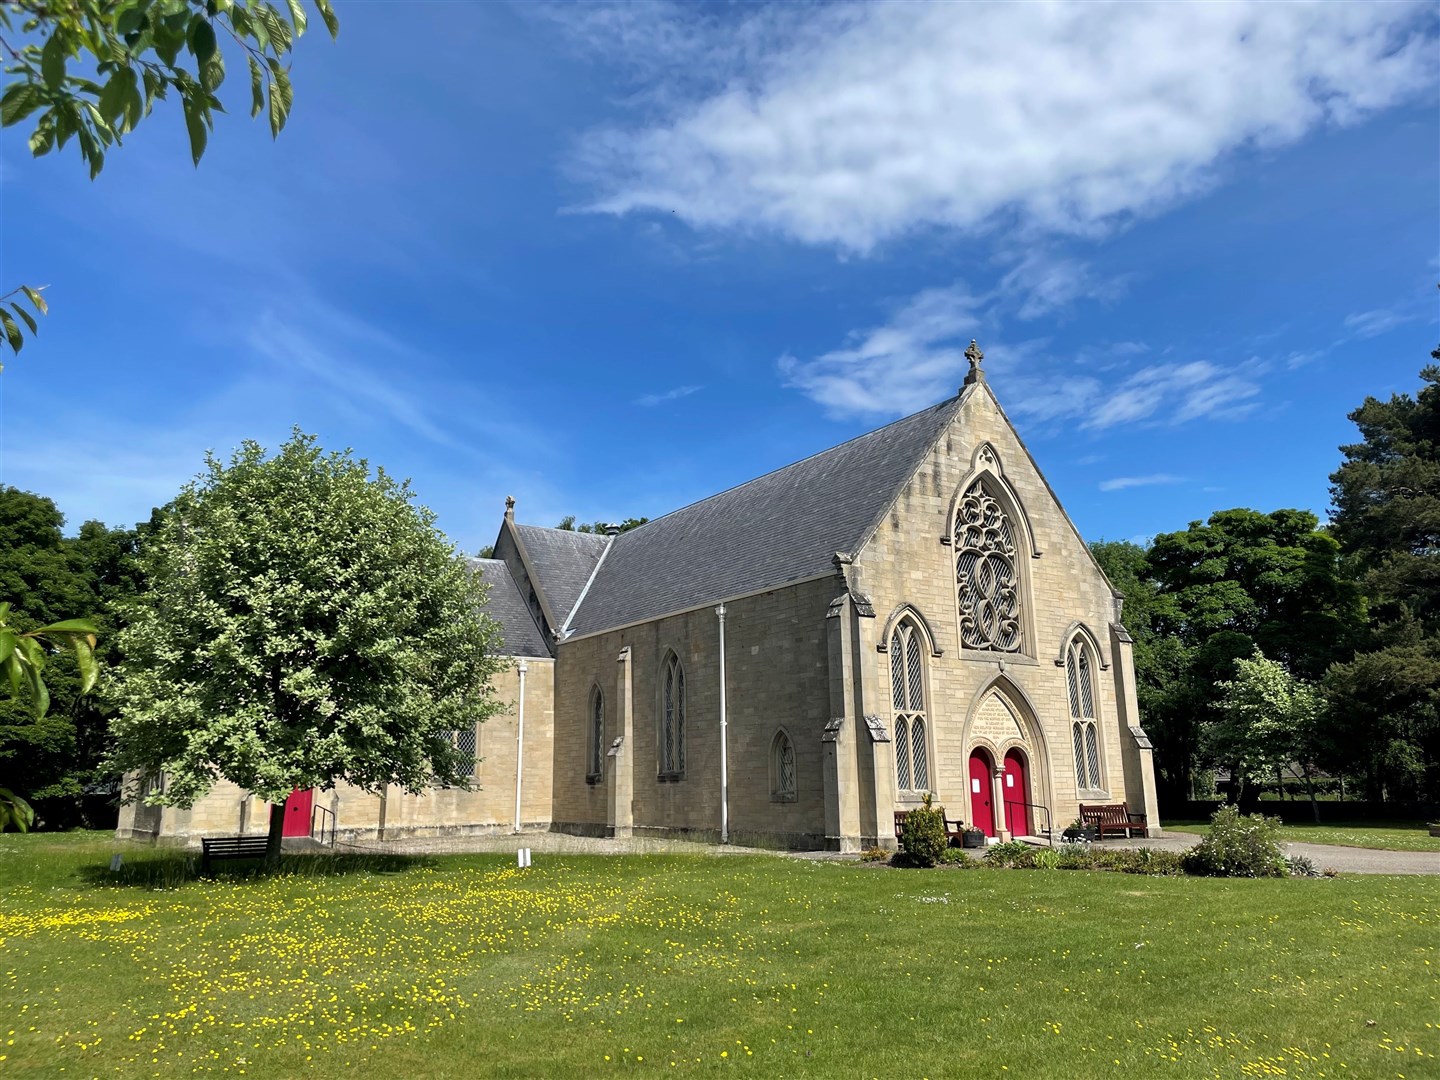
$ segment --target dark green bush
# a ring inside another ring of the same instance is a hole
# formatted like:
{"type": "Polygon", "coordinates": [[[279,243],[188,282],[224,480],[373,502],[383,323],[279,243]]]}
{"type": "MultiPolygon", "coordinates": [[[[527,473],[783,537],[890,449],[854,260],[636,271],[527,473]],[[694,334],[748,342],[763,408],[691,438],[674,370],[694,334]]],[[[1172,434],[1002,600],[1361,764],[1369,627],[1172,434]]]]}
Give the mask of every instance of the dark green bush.
{"type": "Polygon", "coordinates": [[[1212,817],[1211,829],[1198,846],[1185,855],[1183,865],[1186,873],[1201,876],[1244,877],[1280,877],[1288,875],[1288,866],[1278,839],[1279,819],[1257,815],[1242,816],[1234,805],[1226,805],[1218,809],[1212,817]]]}
{"type": "Polygon", "coordinates": [[[910,865],[921,867],[933,867],[947,848],[948,842],[943,808],[934,808],[928,795],[923,806],[911,811],[906,815],[899,840],[900,847],[910,865]]]}
{"type": "Polygon", "coordinates": [[[966,869],[983,865],[977,860],[971,858],[963,848],[955,847],[947,847],[940,855],[938,860],[941,864],[958,866],[966,869]]]}

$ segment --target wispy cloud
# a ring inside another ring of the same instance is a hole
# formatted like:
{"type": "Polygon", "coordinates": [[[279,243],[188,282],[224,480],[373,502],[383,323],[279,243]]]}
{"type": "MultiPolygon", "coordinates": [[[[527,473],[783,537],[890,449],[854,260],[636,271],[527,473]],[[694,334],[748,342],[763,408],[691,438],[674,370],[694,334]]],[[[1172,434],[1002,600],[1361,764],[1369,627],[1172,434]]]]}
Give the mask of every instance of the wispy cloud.
{"type": "Polygon", "coordinates": [[[1151,475],[1118,477],[1105,480],[1099,483],[1099,490],[1106,492],[1118,491],[1132,488],[1161,485],[1169,485],[1184,482],[1184,478],[1168,474],[1149,474],[1151,475]]]}
{"type": "Polygon", "coordinates": [[[635,399],[635,404],[646,407],[653,407],[685,397],[695,393],[704,388],[699,385],[685,385],[661,393],[647,394],[635,399]]]}
{"type": "Polygon", "coordinates": [[[1159,365],[1141,369],[1122,382],[1112,391],[1099,396],[1081,425],[1087,428],[1102,429],[1125,423],[1148,421],[1159,415],[1176,424],[1201,418],[1236,419],[1254,409],[1256,403],[1252,400],[1261,392],[1258,384],[1233,371],[1227,371],[1206,360],[1174,365],[1159,365]]]}
{"type": "Polygon", "coordinates": [[[1390,307],[1349,314],[1344,321],[1344,327],[1355,336],[1361,338],[1370,338],[1378,336],[1418,318],[1417,314],[1399,307],[1390,307]]]}
{"type": "Polygon", "coordinates": [[[801,391],[836,415],[900,414],[954,394],[960,376],[969,366],[963,355],[965,337],[979,326],[977,310],[982,303],[961,284],[922,291],[898,309],[887,324],[850,334],[851,344],[806,361],[787,353],[778,362],[785,385],[801,391]]]}
{"type": "Polygon", "coordinates": [[[1122,296],[1127,283],[1125,277],[1105,278],[1098,276],[1088,262],[1043,250],[1030,250],[1002,278],[998,287],[999,294],[1016,304],[1016,315],[1023,320],[1030,320],[1064,311],[1080,300],[1112,301],[1122,296]]]}
{"type": "Polygon", "coordinates": [[[959,4],[781,5],[718,15],[675,4],[579,5],[557,10],[579,39],[632,71],[646,109],[638,124],[592,131],[577,148],[575,167],[598,193],[588,208],[605,213],[671,212],[695,227],[763,231],[861,253],[926,226],[967,230],[1014,222],[1029,234],[1091,235],[1206,190],[1229,154],[1292,143],[1324,124],[1347,124],[1410,98],[1435,81],[1433,7],[1419,2],[1374,4],[959,4]]]}

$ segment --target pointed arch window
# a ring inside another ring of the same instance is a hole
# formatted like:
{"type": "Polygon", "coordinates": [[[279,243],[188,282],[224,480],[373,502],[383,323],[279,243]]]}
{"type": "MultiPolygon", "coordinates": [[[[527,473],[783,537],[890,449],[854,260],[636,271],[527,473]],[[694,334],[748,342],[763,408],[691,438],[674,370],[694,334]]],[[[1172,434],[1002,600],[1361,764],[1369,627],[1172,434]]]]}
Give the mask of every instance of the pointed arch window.
{"type": "Polygon", "coordinates": [[[977,480],[966,490],[957,507],[953,540],[956,555],[956,576],[959,606],[962,648],[1003,652],[1019,652],[1022,646],[1020,589],[1016,561],[1015,529],[1000,503],[986,489],[982,480],[977,480]]]}
{"type": "Polygon", "coordinates": [[[605,711],[603,694],[599,687],[595,686],[590,697],[588,716],[588,755],[587,782],[598,783],[603,779],[603,766],[605,747],[605,711]]]}
{"type": "Polygon", "coordinates": [[[1066,652],[1067,695],[1069,703],[1077,789],[1103,792],[1098,722],[1096,711],[1097,696],[1094,680],[1095,664],[1089,644],[1083,636],[1077,634],[1071,641],[1066,652]]]}
{"type": "Polygon", "coordinates": [[[797,800],[797,783],[794,745],[787,732],[779,730],[772,741],[771,754],[771,777],[772,801],[783,802],[792,802],[797,800]]]}
{"type": "Polygon", "coordinates": [[[683,778],[685,765],[685,674],[678,658],[673,652],[668,655],[664,664],[662,678],[662,694],[659,737],[659,778],[663,780],[677,780],[683,778]]]}
{"type": "Polygon", "coordinates": [[[906,617],[895,627],[888,648],[890,660],[893,720],[893,743],[895,750],[897,788],[902,791],[929,791],[927,724],[927,710],[925,694],[925,676],[921,633],[913,621],[906,617]]]}

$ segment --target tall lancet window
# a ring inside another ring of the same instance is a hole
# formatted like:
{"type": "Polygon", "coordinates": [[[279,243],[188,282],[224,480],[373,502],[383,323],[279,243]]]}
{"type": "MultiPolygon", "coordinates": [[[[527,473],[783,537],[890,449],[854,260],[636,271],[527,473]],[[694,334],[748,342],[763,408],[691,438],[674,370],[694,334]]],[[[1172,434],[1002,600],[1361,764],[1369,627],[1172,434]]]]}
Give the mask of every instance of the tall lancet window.
{"type": "Polygon", "coordinates": [[[892,675],[893,743],[895,750],[897,788],[903,791],[929,791],[927,739],[926,735],[927,713],[925,698],[923,659],[921,634],[913,622],[907,619],[900,622],[893,632],[888,646],[892,675]]]}
{"type": "Polygon", "coordinates": [[[592,783],[601,781],[603,774],[603,764],[605,748],[605,724],[604,699],[601,691],[597,685],[592,690],[589,714],[589,737],[588,741],[589,759],[587,778],[592,783]]]}
{"type": "Polygon", "coordinates": [[[1094,680],[1094,663],[1088,643],[1078,634],[1071,642],[1066,653],[1067,690],[1071,716],[1073,745],[1077,788],[1099,791],[1103,789],[1102,781],[1094,680]]]}
{"type": "Polygon", "coordinates": [[[1002,507],[985,489],[978,479],[964,494],[957,509],[953,540],[956,555],[957,583],[960,613],[962,648],[1016,653],[1022,646],[1020,594],[1016,564],[1015,532],[1002,507]]]}
{"type": "Polygon", "coordinates": [[[677,656],[670,652],[664,664],[662,676],[662,694],[659,739],[659,775],[661,779],[677,780],[683,777],[685,765],[685,678],[683,669],[677,656]]]}

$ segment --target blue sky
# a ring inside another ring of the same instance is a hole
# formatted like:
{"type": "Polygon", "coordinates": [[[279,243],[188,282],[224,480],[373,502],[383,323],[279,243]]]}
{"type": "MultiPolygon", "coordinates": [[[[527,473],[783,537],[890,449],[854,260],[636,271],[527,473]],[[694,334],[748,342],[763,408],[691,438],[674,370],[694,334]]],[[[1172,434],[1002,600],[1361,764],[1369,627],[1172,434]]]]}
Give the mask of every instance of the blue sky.
{"type": "Polygon", "coordinates": [[[1345,415],[1367,396],[1414,390],[1437,336],[1440,175],[1437,22],[1433,4],[1138,5],[520,6],[338,2],[340,41],[306,35],[294,57],[295,113],[278,142],[244,114],[248,88],[233,78],[205,160],[191,168],[180,113],[162,103],[91,182],[73,150],[32,161],[15,128],[0,137],[1,281],[49,284],[50,318],[0,378],[0,481],[54,497],[70,520],[130,524],[173,495],[211,447],[224,454],[246,437],[274,446],[296,425],[406,477],[464,551],[492,542],[507,493],[525,522],[656,516],[953,395],[971,336],[981,340],[992,385],[1082,532],[1089,538],[1142,538],[1232,506],[1325,508],[1338,445],[1355,437],[1345,415]]]}

